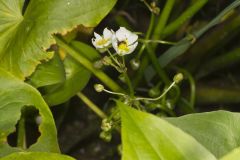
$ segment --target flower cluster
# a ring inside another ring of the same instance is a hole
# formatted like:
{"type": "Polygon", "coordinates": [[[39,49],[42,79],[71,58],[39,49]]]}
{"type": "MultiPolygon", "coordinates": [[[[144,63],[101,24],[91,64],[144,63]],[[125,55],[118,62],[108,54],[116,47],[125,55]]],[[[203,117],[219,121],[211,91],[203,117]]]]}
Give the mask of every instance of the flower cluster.
{"type": "Polygon", "coordinates": [[[131,53],[134,51],[138,44],[138,35],[128,30],[124,27],[120,27],[120,29],[115,32],[106,28],[104,29],[103,34],[102,36],[94,32],[94,34],[95,38],[92,38],[92,42],[96,49],[100,51],[100,52],[104,52],[108,50],[111,47],[113,47],[117,54],[121,56],[123,56],[131,53]]]}

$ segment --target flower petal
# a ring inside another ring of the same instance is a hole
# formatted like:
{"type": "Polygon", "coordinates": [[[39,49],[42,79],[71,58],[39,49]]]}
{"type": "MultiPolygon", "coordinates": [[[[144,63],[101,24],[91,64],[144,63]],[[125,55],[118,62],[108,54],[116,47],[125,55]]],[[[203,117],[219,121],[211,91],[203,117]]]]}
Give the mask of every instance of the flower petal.
{"type": "Polygon", "coordinates": [[[115,34],[113,34],[112,39],[112,45],[113,47],[117,54],[118,52],[119,54],[118,46],[118,42],[117,38],[115,34]]]}
{"type": "Polygon", "coordinates": [[[128,45],[131,45],[135,43],[136,42],[137,42],[138,37],[139,36],[133,33],[131,33],[127,38],[128,45]]]}
{"type": "Polygon", "coordinates": [[[112,31],[108,30],[108,28],[105,28],[103,32],[103,35],[104,39],[111,39],[113,34],[112,31]]]}
{"type": "Polygon", "coordinates": [[[96,37],[96,40],[102,39],[102,35],[101,37],[98,33],[94,32],[94,36],[96,37]]]}
{"type": "Polygon", "coordinates": [[[129,51],[126,53],[124,54],[129,54],[133,52],[136,48],[138,44],[138,42],[135,42],[135,43],[129,46],[129,51]]]}

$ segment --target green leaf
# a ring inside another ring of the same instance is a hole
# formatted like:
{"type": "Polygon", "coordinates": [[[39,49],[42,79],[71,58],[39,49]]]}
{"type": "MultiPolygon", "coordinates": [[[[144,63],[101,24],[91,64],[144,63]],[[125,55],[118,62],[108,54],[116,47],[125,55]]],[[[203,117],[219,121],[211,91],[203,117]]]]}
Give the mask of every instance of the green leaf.
{"type": "Polygon", "coordinates": [[[58,33],[63,34],[81,24],[87,27],[92,27],[97,25],[106,15],[112,8],[116,2],[116,0],[54,0],[34,0],[30,2],[23,16],[22,12],[23,0],[0,0],[0,47],[0,66],[4,68],[16,76],[22,79],[31,75],[40,61],[50,59],[53,55],[45,51],[49,46],[55,42],[55,41],[51,34],[58,33]]]}
{"type": "Polygon", "coordinates": [[[0,159],[1,160],[73,160],[75,159],[68,156],[58,154],[54,153],[37,152],[20,152],[18,153],[14,153],[5,157],[0,159]]]}
{"type": "Polygon", "coordinates": [[[237,148],[235,149],[220,159],[221,160],[239,160],[240,154],[240,148],[237,148]]]}
{"type": "Polygon", "coordinates": [[[38,109],[42,120],[40,125],[39,130],[41,134],[36,143],[29,147],[28,151],[34,151],[55,152],[59,152],[58,144],[57,139],[56,130],[53,118],[49,108],[42,98],[39,92],[35,89],[29,85],[16,78],[12,75],[1,69],[0,70],[0,158],[13,152],[23,151],[17,148],[10,147],[7,142],[7,136],[11,133],[15,131],[15,126],[20,118],[21,114],[21,109],[25,106],[33,106],[38,109]]]}
{"type": "Polygon", "coordinates": [[[178,128],[172,125],[166,121],[150,114],[133,109],[121,102],[117,100],[117,106],[121,109],[122,126],[122,130],[123,156],[123,160],[158,160],[162,159],[171,160],[217,160],[212,154],[193,138],[178,128]]]}
{"type": "Polygon", "coordinates": [[[30,76],[28,81],[27,82],[37,88],[41,87],[55,84],[62,83],[64,82],[66,78],[65,76],[65,72],[63,63],[58,54],[59,53],[55,53],[54,57],[50,61],[43,63],[38,66],[37,67],[35,72],[30,76]]]}
{"type": "Polygon", "coordinates": [[[66,72],[66,79],[63,84],[58,84],[44,87],[44,96],[43,96],[48,105],[52,106],[60,104],[65,102],[86,86],[90,78],[90,72],[88,71],[84,68],[77,62],[72,58],[69,56],[67,57],[66,57],[64,61],[64,65],[66,72]]]}
{"type": "MultiPolygon", "coordinates": [[[[44,98],[47,103],[51,106],[60,104],[65,102],[75,95],[75,94],[83,89],[87,84],[90,78],[91,73],[87,70],[81,65],[72,58],[68,56],[64,59],[64,66],[66,74],[66,80],[64,83],[46,87],[44,88],[45,90],[44,98]]],[[[86,44],[81,42],[73,41],[71,44],[76,50],[90,60],[93,61],[99,58],[100,56],[97,51],[93,48],[86,44]]]]}
{"type": "Polygon", "coordinates": [[[239,127],[240,119],[240,113],[233,113],[225,111],[216,111],[212,112],[202,113],[191,114],[177,118],[166,118],[166,120],[177,127],[181,128],[184,131],[192,136],[218,158],[220,158],[221,157],[235,148],[240,146],[240,136],[239,138],[240,130],[240,125],[239,127]]]}

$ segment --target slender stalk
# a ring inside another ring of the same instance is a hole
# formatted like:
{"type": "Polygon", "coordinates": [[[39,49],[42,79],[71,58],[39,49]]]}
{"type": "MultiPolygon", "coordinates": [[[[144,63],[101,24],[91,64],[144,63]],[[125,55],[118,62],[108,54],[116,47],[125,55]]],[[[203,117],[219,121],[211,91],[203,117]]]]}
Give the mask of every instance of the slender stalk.
{"type": "Polygon", "coordinates": [[[162,68],[159,63],[157,58],[154,52],[153,53],[153,49],[149,47],[147,47],[148,54],[150,59],[153,64],[154,67],[157,72],[157,73],[161,79],[162,79],[165,84],[169,84],[170,82],[170,81],[166,73],[162,68]]]}
{"type": "Polygon", "coordinates": [[[103,72],[101,70],[94,68],[93,64],[90,61],[75,50],[60,38],[58,36],[54,36],[55,39],[58,45],[67,51],[67,53],[71,56],[77,61],[81,64],[87,69],[90,71],[98,78],[107,86],[112,90],[115,91],[123,91],[123,89],[115,82],[103,72]]]}
{"type": "Polygon", "coordinates": [[[107,50],[108,53],[113,61],[120,67],[121,67],[121,65],[116,58],[114,58],[113,54],[109,51],[111,50],[107,50]]]}
{"type": "Polygon", "coordinates": [[[104,92],[115,95],[122,96],[128,96],[122,93],[109,91],[110,90],[103,89],[104,92]]]}
{"type": "Polygon", "coordinates": [[[196,97],[196,86],[195,81],[192,75],[186,70],[181,68],[177,68],[180,72],[184,74],[184,78],[185,77],[189,80],[190,88],[190,99],[189,97],[190,101],[190,105],[192,109],[194,108],[196,97]]]}
{"type": "MultiPolygon", "coordinates": [[[[145,40],[149,39],[151,35],[154,25],[155,20],[155,16],[153,13],[151,14],[150,23],[148,27],[147,34],[146,32],[145,40]]],[[[137,57],[139,60],[146,46],[146,44],[143,44],[140,49],[137,55],[137,57]]]]}
{"type": "Polygon", "coordinates": [[[24,149],[25,149],[27,148],[26,143],[26,139],[25,124],[25,119],[23,115],[22,115],[19,121],[18,128],[17,143],[17,147],[24,149]]]}
{"type": "Polygon", "coordinates": [[[161,14],[158,22],[155,28],[153,35],[153,39],[157,39],[161,38],[162,32],[165,27],[171,12],[175,2],[175,0],[167,0],[167,1],[161,14]]]}
{"type": "Polygon", "coordinates": [[[77,95],[90,109],[96,113],[99,117],[103,119],[107,117],[105,113],[96,105],[87,97],[82,93],[80,92],[78,92],[77,95]]]}
{"type": "MultiPolygon", "coordinates": [[[[123,74],[128,86],[129,91],[131,99],[132,98],[134,97],[134,89],[131,82],[127,73],[127,71],[124,71],[123,74]]],[[[123,56],[123,64],[125,64],[125,60],[123,56]]]]}
{"type": "Polygon", "coordinates": [[[177,30],[180,26],[188,20],[192,18],[208,1],[209,0],[198,0],[200,1],[195,1],[195,3],[191,6],[184,12],[174,21],[168,25],[163,29],[162,34],[163,38],[171,34],[177,30]]]}
{"type": "Polygon", "coordinates": [[[147,40],[143,39],[139,39],[139,41],[146,44],[149,43],[158,43],[163,44],[176,45],[177,43],[178,42],[173,42],[161,40],[157,40],[145,39],[147,40]]]}
{"type": "Polygon", "coordinates": [[[164,97],[169,91],[176,83],[177,82],[172,82],[172,83],[159,97],[153,98],[138,97],[134,100],[145,100],[152,101],[156,101],[164,97]]]}

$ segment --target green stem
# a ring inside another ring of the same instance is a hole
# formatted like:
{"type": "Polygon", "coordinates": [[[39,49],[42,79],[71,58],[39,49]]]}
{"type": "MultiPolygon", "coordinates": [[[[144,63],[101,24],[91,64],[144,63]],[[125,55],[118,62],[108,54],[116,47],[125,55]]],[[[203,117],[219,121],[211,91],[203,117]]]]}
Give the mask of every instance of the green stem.
{"type": "Polygon", "coordinates": [[[150,59],[153,64],[154,67],[157,72],[157,73],[161,79],[162,79],[164,83],[168,85],[170,82],[170,81],[166,73],[160,65],[156,56],[152,48],[151,47],[147,47],[148,54],[150,59]]]}
{"type": "Polygon", "coordinates": [[[87,69],[90,71],[98,78],[107,86],[112,90],[115,91],[123,91],[123,89],[115,82],[103,72],[101,70],[94,68],[93,64],[86,58],[80,54],[65,42],[60,38],[58,36],[54,36],[54,37],[56,41],[59,46],[66,50],[66,52],[87,69]]]}
{"type": "Polygon", "coordinates": [[[162,36],[163,36],[162,38],[167,36],[173,33],[184,23],[188,20],[192,18],[208,1],[209,0],[201,0],[197,1],[184,12],[174,21],[165,27],[162,32],[162,36]]]}
{"type": "Polygon", "coordinates": [[[190,105],[193,110],[194,108],[196,96],[196,86],[195,81],[192,75],[186,70],[181,68],[177,68],[180,72],[184,74],[184,77],[187,77],[188,81],[189,79],[190,89],[190,99],[189,97],[190,101],[190,105]]]}
{"type": "Polygon", "coordinates": [[[18,128],[17,143],[17,147],[24,149],[28,148],[26,146],[26,139],[25,124],[25,119],[23,115],[22,115],[19,121],[18,128]]]}
{"type": "Polygon", "coordinates": [[[145,39],[139,39],[139,41],[146,44],[149,43],[158,43],[163,44],[176,45],[177,43],[178,42],[173,42],[161,40],[157,40],[145,39]]]}
{"type": "MultiPolygon", "coordinates": [[[[131,80],[130,80],[128,75],[126,70],[125,72],[124,70],[123,75],[124,77],[128,86],[129,91],[131,99],[132,98],[134,97],[134,89],[132,85],[131,80]]],[[[123,56],[122,59],[123,57],[123,64],[125,64],[125,60],[123,56]]]]}
{"type": "Polygon", "coordinates": [[[175,0],[167,0],[167,1],[162,12],[161,14],[160,12],[160,18],[155,28],[153,35],[153,39],[160,39],[164,28],[165,28],[167,22],[170,15],[170,14],[175,2],[175,0]]]}
{"type": "Polygon", "coordinates": [[[82,93],[80,92],[78,92],[77,95],[90,109],[96,113],[99,117],[103,119],[107,117],[107,115],[96,105],[87,97],[82,93]]]}
{"type": "MultiPolygon", "coordinates": [[[[153,29],[155,20],[155,16],[153,13],[151,15],[150,22],[145,38],[145,40],[148,40],[149,39],[153,29]]],[[[139,60],[146,46],[146,44],[143,44],[140,49],[137,55],[137,57],[139,60]]]]}
{"type": "Polygon", "coordinates": [[[160,96],[155,98],[151,98],[139,97],[134,100],[145,100],[152,101],[156,101],[164,97],[176,83],[177,82],[172,82],[172,83],[160,96]]]}

